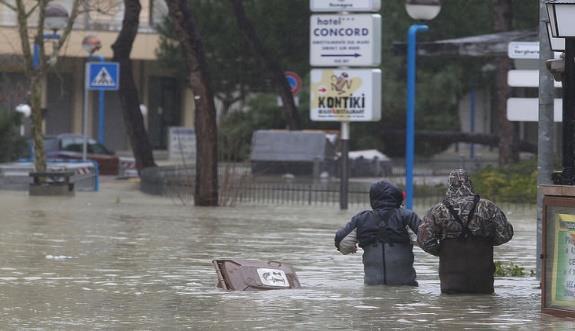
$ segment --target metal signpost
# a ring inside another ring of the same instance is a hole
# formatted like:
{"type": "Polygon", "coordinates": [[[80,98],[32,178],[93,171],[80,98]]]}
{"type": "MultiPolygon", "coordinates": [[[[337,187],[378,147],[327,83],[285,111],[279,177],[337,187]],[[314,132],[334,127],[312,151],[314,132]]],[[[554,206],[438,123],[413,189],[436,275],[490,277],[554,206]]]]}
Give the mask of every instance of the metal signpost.
{"type": "Polygon", "coordinates": [[[113,62],[86,62],[85,76],[86,78],[85,83],[82,132],[84,139],[82,155],[83,160],[87,160],[87,135],[88,117],[89,91],[115,91],[119,89],[119,82],[120,74],[119,63],[113,62]]]}
{"type": "Polygon", "coordinates": [[[315,69],[311,71],[310,102],[310,119],[316,121],[341,121],[341,148],[340,209],[344,210],[348,208],[349,155],[350,122],[359,121],[378,121],[381,117],[381,71],[377,69],[349,69],[349,67],[378,67],[381,62],[381,16],[377,14],[346,14],[341,12],[377,12],[381,7],[381,0],[341,0],[337,1],[311,0],[310,9],[317,12],[340,12],[339,14],[312,15],[310,19],[310,65],[318,67],[340,67],[336,69],[315,69]]]}

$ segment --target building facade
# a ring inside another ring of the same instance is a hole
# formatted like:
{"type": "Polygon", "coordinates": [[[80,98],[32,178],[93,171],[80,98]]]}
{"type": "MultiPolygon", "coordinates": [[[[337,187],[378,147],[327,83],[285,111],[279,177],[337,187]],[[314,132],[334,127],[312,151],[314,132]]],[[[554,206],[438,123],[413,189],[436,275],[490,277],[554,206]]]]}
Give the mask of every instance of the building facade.
{"type": "MultiPolygon", "coordinates": [[[[98,0],[86,2],[90,8],[85,8],[74,24],[74,28],[58,59],[58,63],[50,73],[45,83],[43,102],[45,110],[44,117],[44,130],[47,135],[69,132],[81,133],[84,98],[85,65],[89,55],[82,49],[82,41],[86,36],[93,35],[100,39],[103,48],[95,54],[109,61],[113,55],[111,47],[115,41],[120,30],[124,13],[122,0],[98,0]]],[[[168,11],[163,0],[143,0],[139,32],[134,44],[132,54],[134,78],[138,88],[148,132],[154,149],[166,149],[168,128],[174,126],[193,127],[193,105],[191,91],[169,70],[161,67],[157,60],[156,54],[160,38],[155,26],[161,22],[168,11]]],[[[0,108],[15,109],[16,105],[26,103],[28,94],[23,72],[20,42],[15,12],[8,7],[0,4],[0,108]]],[[[129,149],[129,141],[124,128],[122,113],[117,92],[105,92],[105,114],[104,131],[105,143],[109,148],[120,151],[129,149]]],[[[88,136],[96,138],[98,134],[98,92],[90,92],[88,103],[88,136]]],[[[74,0],[54,0],[70,10],[74,0]]],[[[47,44],[46,48],[48,53],[51,46],[47,44]]]]}

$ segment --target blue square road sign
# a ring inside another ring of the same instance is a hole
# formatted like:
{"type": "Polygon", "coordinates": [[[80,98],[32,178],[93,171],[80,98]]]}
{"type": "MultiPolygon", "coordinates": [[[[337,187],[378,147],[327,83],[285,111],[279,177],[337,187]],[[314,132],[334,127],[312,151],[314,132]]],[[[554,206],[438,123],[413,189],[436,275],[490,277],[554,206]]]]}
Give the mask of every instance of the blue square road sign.
{"type": "Polygon", "coordinates": [[[86,80],[85,85],[87,90],[119,90],[120,81],[119,83],[120,74],[119,63],[115,62],[88,62],[86,65],[86,80]]]}

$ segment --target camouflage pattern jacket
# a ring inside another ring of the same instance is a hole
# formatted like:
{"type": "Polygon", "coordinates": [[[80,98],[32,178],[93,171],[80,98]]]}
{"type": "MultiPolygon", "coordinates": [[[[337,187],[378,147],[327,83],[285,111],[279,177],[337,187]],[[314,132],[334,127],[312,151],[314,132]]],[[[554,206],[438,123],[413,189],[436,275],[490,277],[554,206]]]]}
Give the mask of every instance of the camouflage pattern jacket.
{"type": "Polygon", "coordinates": [[[451,172],[449,180],[449,187],[444,201],[433,206],[426,214],[418,230],[418,244],[424,251],[437,256],[440,250],[440,242],[445,239],[459,238],[464,233],[464,229],[450,213],[445,203],[450,204],[468,230],[469,234],[474,237],[490,240],[493,246],[500,245],[509,241],[513,235],[513,227],[507,220],[505,214],[491,201],[481,198],[477,203],[473,217],[469,221],[469,215],[474,204],[475,193],[473,193],[471,181],[465,172],[460,169],[451,172]]]}

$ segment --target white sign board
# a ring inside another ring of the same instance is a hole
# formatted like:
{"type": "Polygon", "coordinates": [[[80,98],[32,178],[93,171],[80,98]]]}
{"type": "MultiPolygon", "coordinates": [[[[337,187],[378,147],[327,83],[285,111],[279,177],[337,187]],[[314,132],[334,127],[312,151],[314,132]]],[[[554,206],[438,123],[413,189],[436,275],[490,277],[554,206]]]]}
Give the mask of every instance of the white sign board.
{"type": "MultiPolygon", "coordinates": [[[[508,73],[508,85],[512,87],[539,87],[539,70],[509,70],[508,73]]],[[[558,88],[561,87],[561,82],[554,81],[554,87],[558,88]]]]}
{"type": "Polygon", "coordinates": [[[310,10],[314,12],[333,12],[344,11],[351,12],[355,11],[374,12],[381,10],[381,0],[310,0],[310,10]]]}
{"type": "Polygon", "coordinates": [[[264,285],[280,287],[290,287],[289,282],[287,277],[284,271],[279,269],[257,268],[257,272],[261,282],[264,285]]]}
{"type": "MultiPolygon", "coordinates": [[[[510,42],[508,45],[508,57],[512,59],[516,59],[539,60],[539,42],[510,42]]],[[[562,52],[553,52],[555,59],[560,58],[562,52]]]]}
{"type": "Polygon", "coordinates": [[[510,42],[508,45],[508,57],[512,59],[539,59],[539,42],[510,42]]]}
{"type": "Polygon", "coordinates": [[[348,121],[352,122],[377,121],[381,119],[381,87],[382,77],[381,70],[377,69],[313,69],[311,73],[310,110],[311,120],[318,121],[348,121]]]}
{"type": "Polygon", "coordinates": [[[169,160],[178,161],[182,163],[195,163],[196,157],[196,137],[195,130],[191,128],[179,127],[170,127],[169,130],[168,144],[169,160]]]}
{"type": "MultiPolygon", "coordinates": [[[[536,98],[509,98],[507,101],[507,119],[510,121],[518,121],[537,122],[539,118],[539,100],[536,98]]],[[[554,99],[554,122],[562,122],[562,99],[554,99]]]]}
{"type": "Polygon", "coordinates": [[[377,14],[354,14],[352,15],[312,15],[310,21],[310,65],[315,66],[379,66],[381,61],[381,16],[377,14]]]}

